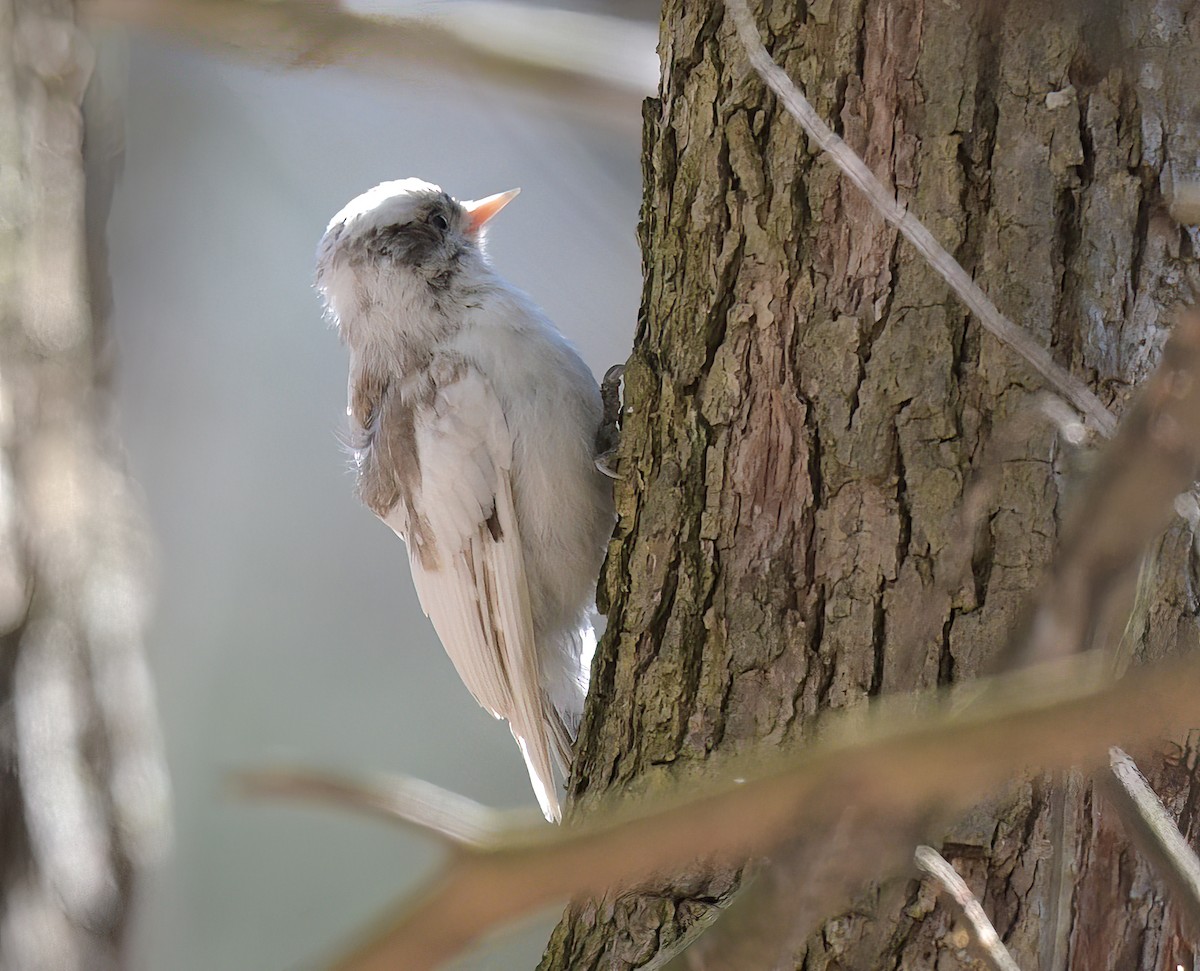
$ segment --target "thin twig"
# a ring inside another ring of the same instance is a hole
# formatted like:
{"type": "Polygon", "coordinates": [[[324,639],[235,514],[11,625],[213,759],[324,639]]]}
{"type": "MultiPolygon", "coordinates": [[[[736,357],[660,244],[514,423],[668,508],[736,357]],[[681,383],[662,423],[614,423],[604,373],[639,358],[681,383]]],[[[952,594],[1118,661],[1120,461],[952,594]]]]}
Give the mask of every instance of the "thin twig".
{"type": "Polygon", "coordinates": [[[1137,846],[1174,893],[1172,901],[1180,907],[1193,935],[1200,934],[1200,861],[1153,790],[1130,757],[1118,747],[1110,748],[1110,768],[1116,783],[1110,782],[1104,789],[1137,846]]]}
{"type": "Polygon", "coordinates": [[[989,965],[996,971],[1022,971],[1010,955],[982,907],[965,882],[949,862],[930,846],[922,845],[915,850],[915,862],[920,869],[934,878],[959,906],[971,927],[989,965]]]}
{"type": "Polygon", "coordinates": [[[1084,383],[1054,362],[1050,354],[1025,330],[1006,318],[960,265],[874,175],[860,157],[826,125],[791,78],[777,65],[763,45],[756,26],[744,0],[726,0],[726,7],[733,19],[738,35],[755,70],[812,139],[868,198],[878,211],[908,239],[976,315],[987,330],[1018,353],[1053,387],[1083,413],[1100,433],[1109,437],[1116,428],[1116,418],[1084,383]]]}
{"type": "Polygon", "coordinates": [[[301,799],[359,811],[415,831],[453,849],[484,847],[510,823],[534,817],[519,811],[508,813],[493,809],[419,779],[391,776],[368,779],[353,779],[343,775],[307,769],[274,769],[240,773],[233,778],[234,789],[238,794],[259,798],[301,799]]]}

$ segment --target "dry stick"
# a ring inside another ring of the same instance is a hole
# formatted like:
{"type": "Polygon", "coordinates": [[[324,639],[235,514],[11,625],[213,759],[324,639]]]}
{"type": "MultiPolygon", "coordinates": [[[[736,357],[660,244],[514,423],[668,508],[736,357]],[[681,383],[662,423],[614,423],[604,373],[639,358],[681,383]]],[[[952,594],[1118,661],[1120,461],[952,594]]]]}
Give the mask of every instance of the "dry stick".
{"type": "Polygon", "coordinates": [[[1192,935],[1200,935],[1200,861],[1153,790],[1130,757],[1118,747],[1110,748],[1110,763],[1113,779],[1108,779],[1103,791],[1113,803],[1139,849],[1175,894],[1192,935]]]}
{"type": "Polygon", "coordinates": [[[763,45],[754,21],[743,0],[725,0],[750,61],[762,79],[816,143],[868,198],[878,211],[908,239],[978,317],[983,325],[1003,343],[1009,345],[1055,388],[1088,418],[1097,430],[1107,437],[1116,429],[1116,418],[1083,382],[1055,363],[1050,355],[1029,333],[1006,318],[960,265],[874,175],[858,155],[826,125],[791,78],[775,63],[763,45]]]}
{"type": "Polygon", "coordinates": [[[1022,971],[1007,950],[979,902],[972,893],[966,883],[949,862],[931,847],[923,845],[917,847],[914,860],[920,869],[934,878],[962,909],[964,916],[971,926],[987,960],[995,971],[1022,971]]]}
{"type": "Polygon", "coordinates": [[[277,769],[269,771],[254,771],[238,774],[233,781],[235,791],[240,795],[259,798],[297,798],[365,813],[428,837],[449,849],[484,848],[495,834],[528,817],[524,811],[507,812],[491,808],[422,780],[395,776],[382,776],[374,781],[302,770],[277,769]]]}

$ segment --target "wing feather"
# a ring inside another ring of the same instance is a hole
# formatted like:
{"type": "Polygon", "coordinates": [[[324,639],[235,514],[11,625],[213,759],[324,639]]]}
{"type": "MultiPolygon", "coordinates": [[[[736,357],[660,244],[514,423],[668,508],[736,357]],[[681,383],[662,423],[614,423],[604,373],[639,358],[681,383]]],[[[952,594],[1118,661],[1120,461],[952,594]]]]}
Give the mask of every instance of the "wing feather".
{"type": "Polygon", "coordinates": [[[421,523],[424,544],[431,544],[437,555],[425,555],[421,546],[409,541],[411,568],[418,596],[458,673],[479,704],[497,717],[507,719],[524,755],[535,792],[546,818],[557,820],[561,813],[552,766],[550,725],[546,719],[528,586],[512,484],[512,439],[499,401],[479,371],[467,367],[456,380],[437,386],[432,401],[412,417],[420,474],[419,485],[405,507],[385,519],[403,536],[414,518],[421,523]]]}

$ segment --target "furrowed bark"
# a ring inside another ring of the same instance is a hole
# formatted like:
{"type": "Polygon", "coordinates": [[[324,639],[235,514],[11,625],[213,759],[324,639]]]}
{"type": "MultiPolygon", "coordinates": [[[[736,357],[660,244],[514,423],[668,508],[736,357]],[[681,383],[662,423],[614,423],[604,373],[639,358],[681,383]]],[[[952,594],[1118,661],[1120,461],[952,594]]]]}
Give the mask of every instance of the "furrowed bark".
{"type": "MultiPolygon", "coordinates": [[[[643,308],[627,373],[616,532],[600,588],[608,615],[577,753],[573,787],[579,812],[601,791],[653,791],[671,767],[756,741],[801,739],[811,716],[873,697],[972,678],[994,664],[1053,548],[1086,457],[1037,416],[1038,377],[977,325],[927,266],[812,147],[750,69],[720,2],[667,1],[663,9],[661,95],[644,109],[643,308]],[[966,527],[958,514],[970,485],[991,481],[966,527]],[[985,446],[1005,437],[1001,463],[985,446]]],[[[1063,9],[1027,2],[949,4],[863,0],[800,6],[750,3],[768,48],[823,116],[963,264],[1005,314],[1023,326],[1118,413],[1157,360],[1175,306],[1200,282],[1195,259],[1200,237],[1166,215],[1176,183],[1196,179],[1200,140],[1192,112],[1200,82],[1195,2],[1102,2],[1063,9]]],[[[952,828],[941,850],[968,882],[1019,965],[1046,968],[1171,968],[1194,960],[1170,902],[1109,811],[1080,780],[1033,777],[952,828]]],[[[736,873],[698,866],[655,892],[573,904],[551,940],[542,969],[641,968],[702,924],[737,885],[736,873]]],[[[797,968],[928,966],[952,944],[953,913],[912,883],[869,893],[795,955],[797,968]]],[[[1158,657],[1195,644],[1198,578],[1189,530],[1176,524],[1155,550],[1157,579],[1132,634],[1137,657],[1158,657]]],[[[1139,763],[1189,839],[1198,823],[1195,734],[1139,763]]]]}

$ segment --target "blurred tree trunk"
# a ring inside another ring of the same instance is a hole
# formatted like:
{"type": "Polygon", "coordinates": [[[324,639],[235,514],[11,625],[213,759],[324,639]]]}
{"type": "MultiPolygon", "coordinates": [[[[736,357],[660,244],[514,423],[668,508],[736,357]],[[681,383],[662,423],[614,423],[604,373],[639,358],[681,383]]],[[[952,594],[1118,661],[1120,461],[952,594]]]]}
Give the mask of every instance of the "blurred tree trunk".
{"type": "Polygon", "coordinates": [[[162,840],[166,785],[141,640],[146,607],[146,537],[109,427],[107,394],[101,378],[106,342],[100,319],[108,307],[102,253],[103,220],[119,157],[120,128],[89,127],[87,138],[101,147],[85,203],[83,99],[95,61],[92,47],[75,26],[73,5],[65,0],[4,0],[0,5],[0,970],[5,971],[68,971],[118,968],[136,871],[162,840]],[[89,254],[87,217],[96,231],[89,254]]]}
{"type": "MultiPolygon", "coordinates": [[[[669,769],[754,740],[801,739],[812,716],[874,697],[975,677],[994,659],[1054,543],[1074,453],[1034,408],[1039,379],[973,321],[926,266],[814,149],[749,68],[720,0],[668,0],[663,9],[661,99],[646,104],[642,236],[646,280],[636,344],[628,368],[617,531],[601,586],[610,626],[598,654],[572,782],[578,804],[608,789],[653,790],[669,769]],[[960,500],[992,455],[1000,457],[995,488],[973,532],[959,527],[960,500]]],[[[766,44],[820,111],[978,279],[1004,312],[1027,328],[1119,411],[1156,359],[1173,306],[1196,285],[1199,238],[1164,215],[1176,179],[1197,177],[1200,6],[1190,0],[1106,0],[1082,4],[868,0],[787,4],[750,0],[766,44]]],[[[1194,954],[1160,885],[1129,846],[1107,807],[1081,782],[1031,778],[948,833],[943,851],[967,878],[1023,968],[1193,968],[1194,954]]],[[[638,968],[696,926],[735,886],[736,874],[709,872],[701,864],[660,891],[576,904],[565,914],[542,963],[544,969],[638,968]]],[[[914,880],[868,892],[794,957],[803,968],[933,967],[940,949],[962,947],[950,913],[914,880]]],[[[1135,631],[1138,653],[1157,656],[1194,641],[1199,587],[1188,531],[1178,526],[1160,544],[1157,585],[1135,631]]],[[[1190,839],[1200,821],[1194,736],[1143,767],[1190,839]]]]}

